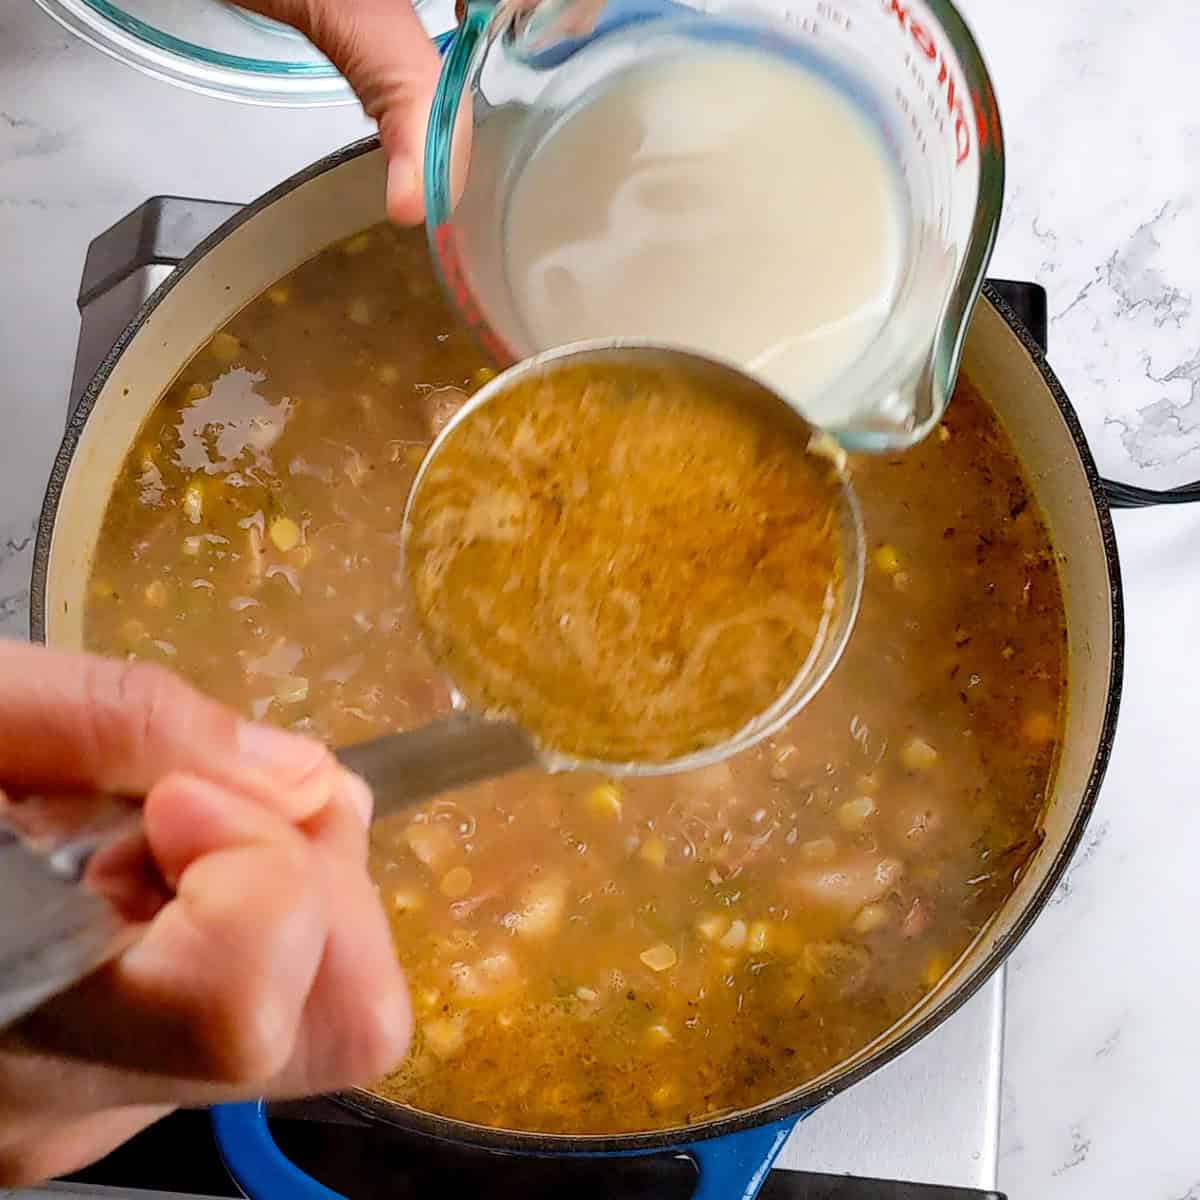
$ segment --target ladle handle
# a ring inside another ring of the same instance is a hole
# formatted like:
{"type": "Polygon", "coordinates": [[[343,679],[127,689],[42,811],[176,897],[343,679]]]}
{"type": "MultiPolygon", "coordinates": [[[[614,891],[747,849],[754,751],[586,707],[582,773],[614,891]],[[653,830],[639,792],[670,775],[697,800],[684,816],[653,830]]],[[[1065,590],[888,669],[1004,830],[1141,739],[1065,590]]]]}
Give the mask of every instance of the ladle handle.
{"type": "Polygon", "coordinates": [[[458,714],[411,731],[384,736],[337,750],[337,757],[341,764],[364,778],[375,792],[377,818],[437,795],[538,763],[537,749],[519,727],[507,722],[491,721],[472,714],[458,714]]]}
{"type": "MultiPolygon", "coordinates": [[[[136,925],[121,915],[119,894],[120,870],[105,872],[106,859],[120,866],[119,844],[141,838],[141,814],[134,801],[98,796],[90,797],[25,797],[0,809],[0,1029],[7,1027],[113,958],[136,936],[136,925]]],[[[534,746],[517,726],[460,713],[413,731],[389,735],[336,751],[340,763],[364,777],[376,793],[376,816],[383,816],[447,791],[535,764],[538,760],[534,746]]]]}

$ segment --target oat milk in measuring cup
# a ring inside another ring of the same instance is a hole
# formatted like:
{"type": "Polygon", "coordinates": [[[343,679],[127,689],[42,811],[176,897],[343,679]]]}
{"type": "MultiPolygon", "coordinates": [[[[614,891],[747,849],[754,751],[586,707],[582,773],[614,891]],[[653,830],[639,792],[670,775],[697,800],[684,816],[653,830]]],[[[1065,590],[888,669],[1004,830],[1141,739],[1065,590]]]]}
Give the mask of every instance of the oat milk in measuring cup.
{"type": "Polygon", "coordinates": [[[443,70],[427,142],[425,188],[430,247],[450,300],[502,365],[572,341],[611,337],[649,340],[727,360],[781,392],[814,424],[837,435],[849,449],[879,450],[912,445],[940,419],[953,387],[963,336],[994,242],[1003,185],[1002,138],[991,84],[974,42],[954,7],[943,0],[784,0],[772,3],[653,0],[546,0],[530,12],[476,0],[469,5],[443,70]]]}

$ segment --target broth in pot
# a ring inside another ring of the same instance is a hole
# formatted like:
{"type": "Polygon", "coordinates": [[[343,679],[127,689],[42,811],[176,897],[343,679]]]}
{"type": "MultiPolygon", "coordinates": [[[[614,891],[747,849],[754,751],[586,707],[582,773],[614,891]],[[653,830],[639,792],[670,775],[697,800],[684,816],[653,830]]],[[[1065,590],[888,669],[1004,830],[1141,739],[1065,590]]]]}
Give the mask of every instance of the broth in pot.
{"type": "MultiPolygon", "coordinates": [[[[623,780],[530,771],[439,799],[374,827],[371,865],[412,989],[417,1028],[410,1055],[375,1091],[424,1111],[507,1129],[593,1134],[665,1128],[748,1107],[804,1084],[871,1043],[931,990],[1004,902],[1037,843],[1061,725],[1067,650],[1055,557],[1004,431],[965,379],[940,429],[906,456],[852,462],[870,547],[859,622],[841,662],[812,704],[773,739],[715,767],[677,776],[623,780]]],[[[432,437],[492,372],[441,304],[421,236],[378,226],[327,250],[256,299],[194,356],[148,417],[109,500],[92,568],[85,631],[89,649],[161,661],[243,713],[344,745],[448,713],[449,694],[421,643],[401,563],[400,529],[411,480],[432,437]]]]}

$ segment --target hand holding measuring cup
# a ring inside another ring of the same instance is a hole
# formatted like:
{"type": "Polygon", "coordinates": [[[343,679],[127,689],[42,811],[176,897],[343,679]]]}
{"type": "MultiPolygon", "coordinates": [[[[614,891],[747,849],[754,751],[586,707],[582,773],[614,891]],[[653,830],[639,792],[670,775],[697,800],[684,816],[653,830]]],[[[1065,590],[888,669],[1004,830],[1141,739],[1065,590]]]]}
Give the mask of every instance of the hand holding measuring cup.
{"type": "Polygon", "coordinates": [[[548,0],[529,13],[477,0],[469,4],[439,81],[426,149],[426,213],[431,249],[450,302],[502,365],[573,340],[631,336],[719,357],[783,393],[814,424],[854,450],[878,451],[912,446],[937,423],[952,391],[966,325],[979,292],[998,221],[1003,178],[1002,142],[990,82],[972,37],[950,5],[933,0],[758,3],[738,0],[714,6],[663,0],[609,0],[600,7],[548,0]]]}

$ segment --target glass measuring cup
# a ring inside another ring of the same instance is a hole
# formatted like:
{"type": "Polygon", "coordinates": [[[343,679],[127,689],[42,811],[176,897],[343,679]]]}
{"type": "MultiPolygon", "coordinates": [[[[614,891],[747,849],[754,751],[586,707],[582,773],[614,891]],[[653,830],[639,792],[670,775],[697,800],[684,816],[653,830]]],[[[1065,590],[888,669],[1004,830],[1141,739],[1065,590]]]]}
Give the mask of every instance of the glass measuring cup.
{"type": "MultiPolygon", "coordinates": [[[[723,403],[744,413],[761,429],[767,422],[793,445],[806,448],[808,456],[819,456],[822,473],[828,459],[833,540],[838,568],[804,661],[771,702],[719,741],[659,758],[644,755],[637,761],[589,757],[525,739],[528,758],[516,765],[539,765],[551,771],[594,770],[612,776],[672,774],[707,766],[748,749],[783,726],[812,699],[834,669],[850,637],[860,602],[864,571],[864,539],[859,508],[845,468],[845,457],[828,438],[821,435],[778,395],[735,368],[700,356],[652,345],[610,340],[572,344],[528,359],[490,381],[457,412],[431,445],[413,481],[403,520],[403,548],[407,560],[419,533],[422,490],[427,480],[437,482],[442,450],[457,438],[457,430],[484,406],[522,386],[579,368],[610,368],[663,373],[701,395],[718,395],[723,403]]],[[[515,723],[497,719],[486,735],[513,744],[498,732],[506,728],[518,732],[515,723]]],[[[456,708],[466,715],[469,701],[449,679],[456,708]]],[[[428,515],[434,529],[441,529],[444,513],[435,506],[428,515]]],[[[507,528],[501,544],[524,537],[507,528]]],[[[454,488],[460,488],[463,476],[456,474],[454,488]]]]}
{"type": "Polygon", "coordinates": [[[1003,190],[1003,145],[992,87],[976,45],[954,7],[944,0],[544,0],[532,13],[484,0],[471,0],[444,65],[428,131],[425,171],[427,227],[433,260],[450,301],[492,356],[503,366],[543,350],[520,317],[505,261],[505,213],[516,180],[548,134],[618,72],[680,56],[713,43],[751,48],[796,62],[835,86],[878,133],[900,181],[907,225],[903,260],[887,318],[861,351],[818,393],[795,401],[808,419],[852,450],[877,451],[906,447],[919,441],[939,420],[952,393],[965,332],[993,247],[1003,190]]]}

